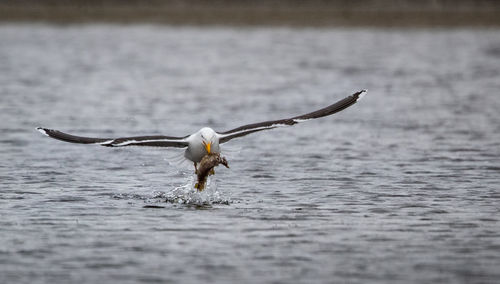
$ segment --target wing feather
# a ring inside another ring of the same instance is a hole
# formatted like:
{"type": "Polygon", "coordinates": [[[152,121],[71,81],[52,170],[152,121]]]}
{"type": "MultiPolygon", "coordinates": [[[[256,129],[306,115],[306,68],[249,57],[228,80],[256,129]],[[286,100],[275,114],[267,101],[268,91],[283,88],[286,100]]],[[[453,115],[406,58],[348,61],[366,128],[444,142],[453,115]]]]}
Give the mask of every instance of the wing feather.
{"type": "Polygon", "coordinates": [[[219,139],[220,143],[224,143],[232,139],[250,134],[256,132],[264,130],[276,128],[276,127],[289,126],[305,121],[322,117],[328,116],[343,110],[359,101],[366,93],[366,90],[362,90],[335,103],[324,108],[312,112],[286,119],[274,120],[245,125],[223,132],[219,132],[219,139]]]}
{"type": "Polygon", "coordinates": [[[186,141],[186,137],[158,136],[142,136],[115,138],[98,138],[78,136],[69,134],[56,130],[38,127],[37,130],[46,135],[52,138],[71,143],[90,144],[96,144],[104,146],[112,147],[135,146],[143,146],[166,147],[188,147],[188,142],[186,141]]]}

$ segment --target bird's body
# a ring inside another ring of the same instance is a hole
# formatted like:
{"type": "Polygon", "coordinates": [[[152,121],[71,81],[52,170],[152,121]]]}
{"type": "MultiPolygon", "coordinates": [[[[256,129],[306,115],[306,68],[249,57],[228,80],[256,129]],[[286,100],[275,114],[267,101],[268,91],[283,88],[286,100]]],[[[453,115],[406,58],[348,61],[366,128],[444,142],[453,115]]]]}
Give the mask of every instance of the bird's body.
{"type": "Polygon", "coordinates": [[[362,90],[335,103],[324,108],[306,114],[284,119],[268,121],[246,125],[223,132],[217,132],[211,128],[207,127],[202,128],[197,132],[184,137],[162,136],[143,136],[116,138],[96,138],[77,136],[72,135],[55,130],[38,127],[37,130],[50,137],[67,142],[85,144],[97,144],[110,147],[135,146],[145,146],[168,147],[186,148],[184,155],[185,158],[193,162],[196,170],[196,166],[202,159],[205,155],[213,153],[218,154],[221,152],[220,144],[227,142],[232,139],[260,131],[285,126],[290,126],[305,121],[330,115],[340,111],[354,104],[358,101],[365,95],[366,91],[362,90]]]}

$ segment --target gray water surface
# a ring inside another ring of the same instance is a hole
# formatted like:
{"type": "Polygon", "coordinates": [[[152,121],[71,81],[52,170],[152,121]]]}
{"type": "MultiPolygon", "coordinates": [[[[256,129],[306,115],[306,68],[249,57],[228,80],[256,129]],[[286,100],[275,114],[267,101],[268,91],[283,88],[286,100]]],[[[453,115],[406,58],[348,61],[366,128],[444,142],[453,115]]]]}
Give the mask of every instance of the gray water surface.
{"type": "Polygon", "coordinates": [[[492,29],[421,30],[403,29],[316,29],[84,25],[62,26],[12,24],[0,26],[0,283],[378,283],[498,283],[500,262],[500,31],[492,29]],[[230,170],[219,166],[208,190],[201,194],[192,192],[193,172],[170,161],[179,151],[136,147],[120,149],[64,143],[41,135],[34,127],[43,126],[85,136],[112,137],[153,134],[184,136],[206,126],[223,131],[248,123],[293,116],[320,108],[362,89],[370,91],[360,103],[336,115],[290,127],[258,133],[228,142],[230,170]]]}

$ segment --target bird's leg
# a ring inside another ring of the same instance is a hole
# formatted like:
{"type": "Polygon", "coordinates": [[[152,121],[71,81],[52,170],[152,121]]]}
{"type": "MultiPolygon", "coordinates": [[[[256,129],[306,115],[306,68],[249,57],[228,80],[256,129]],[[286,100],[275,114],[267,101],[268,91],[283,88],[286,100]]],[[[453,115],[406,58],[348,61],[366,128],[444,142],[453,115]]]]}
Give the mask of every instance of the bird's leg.
{"type": "Polygon", "coordinates": [[[197,165],[196,161],[195,163],[194,161],[195,173],[196,174],[198,174],[197,165]]]}
{"type": "Polygon", "coordinates": [[[210,176],[215,174],[214,168],[212,168],[209,173],[209,177],[210,176]]]}

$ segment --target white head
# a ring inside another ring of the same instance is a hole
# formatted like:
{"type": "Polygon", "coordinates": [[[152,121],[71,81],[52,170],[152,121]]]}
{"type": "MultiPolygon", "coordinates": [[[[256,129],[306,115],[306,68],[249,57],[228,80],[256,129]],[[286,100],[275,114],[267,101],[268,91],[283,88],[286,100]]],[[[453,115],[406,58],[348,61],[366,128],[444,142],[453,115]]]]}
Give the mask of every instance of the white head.
{"type": "Polygon", "coordinates": [[[216,153],[220,152],[219,147],[219,139],[216,132],[212,129],[208,127],[203,127],[199,132],[203,144],[207,152],[207,153],[216,152],[216,153]]]}

